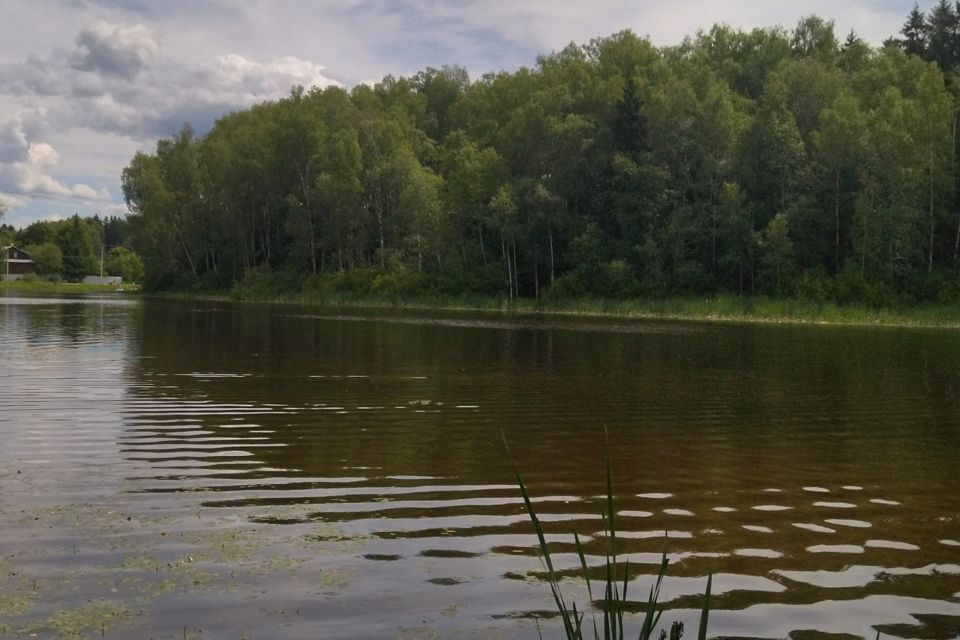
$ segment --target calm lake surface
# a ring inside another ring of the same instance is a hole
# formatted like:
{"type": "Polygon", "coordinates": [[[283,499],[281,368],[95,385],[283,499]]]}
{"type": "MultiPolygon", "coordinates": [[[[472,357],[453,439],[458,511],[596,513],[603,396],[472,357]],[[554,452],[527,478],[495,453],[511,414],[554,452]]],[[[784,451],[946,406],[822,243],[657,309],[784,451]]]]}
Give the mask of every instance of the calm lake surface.
{"type": "MultiPolygon", "coordinates": [[[[102,297],[49,299],[7,296],[0,304],[0,637],[215,638],[537,638],[535,620],[553,610],[532,534],[500,436],[505,432],[563,569],[569,569],[568,594],[580,604],[586,600],[571,534],[585,536],[589,562],[602,563],[603,429],[609,433],[622,552],[630,560],[632,601],[644,601],[664,548],[672,559],[661,597],[670,609],[662,619],[685,621],[694,635],[707,574],[714,574],[710,635],[809,638],[821,633],[955,639],[960,631],[960,331],[638,322],[463,314],[376,312],[102,297]]],[[[556,620],[541,620],[545,637],[558,635],[556,620]]],[[[635,637],[641,621],[634,615],[627,626],[635,637]]]]}

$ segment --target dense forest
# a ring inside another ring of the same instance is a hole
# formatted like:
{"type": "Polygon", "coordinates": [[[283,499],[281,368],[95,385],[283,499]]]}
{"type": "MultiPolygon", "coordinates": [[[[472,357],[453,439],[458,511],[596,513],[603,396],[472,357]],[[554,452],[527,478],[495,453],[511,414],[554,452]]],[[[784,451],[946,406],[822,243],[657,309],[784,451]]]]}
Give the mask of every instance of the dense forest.
{"type": "Polygon", "coordinates": [[[928,13],[914,9],[900,35],[876,50],[852,33],[840,42],[831,22],[812,15],[790,30],[770,28],[741,31],[720,25],[664,49],[628,30],[540,57],[533,67],[470,78],[463,68],[450,66],[352,88],[293,89],[289,97],[225,116],[202,138],[186,127],[171,139],[159,140],[155,154],[137,154],[122,175],[133,245],[145,261],[147,285],[154,289],[196,287],[224,289],[237,283],[283,289],[473,293],[507,297],[628,296],[729,293],[882,304],[960,300],[960,209],[957,190],[960,8],[943,0],[928,13]]]}

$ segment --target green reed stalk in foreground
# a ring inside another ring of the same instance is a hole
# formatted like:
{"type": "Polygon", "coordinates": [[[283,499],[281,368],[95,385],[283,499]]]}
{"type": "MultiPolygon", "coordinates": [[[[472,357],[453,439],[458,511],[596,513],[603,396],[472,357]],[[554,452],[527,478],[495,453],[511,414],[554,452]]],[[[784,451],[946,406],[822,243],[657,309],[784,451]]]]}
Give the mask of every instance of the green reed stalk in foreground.
{"type": "MultiPolygon", "coordinates": [[[[602,618],[602,635],[598,623],[596,610],[591,613],[594,639],[623,640],[625,636],[624,616],[629,580],[629,561],[625,565],[621,584],[617,574],[617,559],[615,517],[609,447],[607,441],[606,464],[606,506],[601,512],[606,540],[604,593],[598,608],[602,618]]],[[[583,623],[586,612],[578,611],[576,603],[567,603],[560,586],[560,578],[555,570],[542,527],[519,471],[514,462],[514,470],[527,512],[534,526],[547,575],[547,581],[568,640],[584,640],[583,623]]],[[[663,608],[657,610],[661,587],[669,560],[665,550],[655,582],[651,587],[647,600],[639,640],[650,640],[659,623],[663,608]]],[[[708,578],[698,632],[697,640],[706,640],[712,579],[712,573],[708,578]]],[[[596,602],[593,595],[586,559],[579,536],[575,533],[574,538],[590,603],[596,602]]],[[[669,633],[670,640],[679,640],[683,632],[683,624],[674,622],[669,633]]],[[[508,443],[503,434],[504,444],[513,463],[508,443]]],[[[667,639],[667,631],[661,631],[660,640],[667,639]]]]}

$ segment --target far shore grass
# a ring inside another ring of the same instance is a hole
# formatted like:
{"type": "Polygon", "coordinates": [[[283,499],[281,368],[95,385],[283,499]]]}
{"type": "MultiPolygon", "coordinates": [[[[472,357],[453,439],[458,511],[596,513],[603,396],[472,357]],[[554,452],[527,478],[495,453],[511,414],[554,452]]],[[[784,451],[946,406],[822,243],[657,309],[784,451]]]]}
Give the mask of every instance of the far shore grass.
{"type": "MultiPolygon", "coordinates": [[[[635,319],[796,324],[960,328],[960,306],[930,303],[898,308],[872,308],[865,305],[808,301],[788,298],[752,297],[724,294],[712,296],[676,296],[660,298],[606,299],[596,298],[554,299],[513,299],[473,294],[439,295],[379,292],[375,293],[298,291],[286,292],[252,292],[235,289],[231,291],[184,291],[163,293],[162,297],[240,301],[322,307],[499,312],[503,313],[635,319]]],[[[118,286],[63,282],[21,281],[0,281],[0,293],[54,294],[119,293],[118,286]]],[[[141,292],[138,285],[124,284],[121,289],[124,294],[141,292]]]]}
{"type": "Polygon", "coordinates": [[[55,282],[36,280],[26,280],[8,281],[0,280],[0,292],[8,292],[34,294],[64,294],[87,293],[115,293],[120,292],[125,293],[136,292],[140,290],[140,286],[135,284],[113,285],[102,285],[68,282],[55,282]]]}
{"type": "Polygon", "coordinates": [[[339,292],[250,293],[236,290],[216,293],[175,293],[166,295],[174,297],[214,299],[324,307],[337,307],[448,310],[634,319],[836,325],[960,328],[960,306],[930,303],[901,308],[872,308],[862,305],[813,302],[786,298],[746,297],[730,295],[621,299],[582,298],[553,300],[514,299],[468,294],[456,296],[440,295],[339,292]]]}

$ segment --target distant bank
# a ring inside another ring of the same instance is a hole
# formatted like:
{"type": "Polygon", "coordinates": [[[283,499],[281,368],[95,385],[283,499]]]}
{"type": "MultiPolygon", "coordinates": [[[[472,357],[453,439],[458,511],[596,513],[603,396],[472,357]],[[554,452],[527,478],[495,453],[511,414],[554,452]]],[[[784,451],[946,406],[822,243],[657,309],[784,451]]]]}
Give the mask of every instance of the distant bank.
{"type": "Polygon", "coordinates": [[[901,308],[871,308],[865,305],[825,303],[770,297],[740,297],[733,295],[621,299],[579,298],[552,300],[520,298],[512,300],[502,297],[466,294],[462,295],[416,295],[381,293],[253,292],[236,289],[229,291],[200,293],[190,292],[169,293],[164,295],[175,297],[233,300],[251,302],[336,307],[416,309],[562,315],[637,319],[867,326],[960,328],[960,307],[933,303],[901,308]]]}
{"type": "MultiPolygon", "coordinates": [[[[960,306],[930,303],[900,308],[872,308],[864,305],[828,303],[784,298],[739,296],[733,295],[619,299],[579,298],[552,300],[523,298],[511,300],[504,297],[469,294],[459,295],[419,295],[380,293],[252,292],[235,289],[203,292],[191,291],[167,292],[162,297],[209,299],[227,299],[250,302],[319,306],[446,310],[565,315],[593,317],[728,322],[951,328],[960,328],[960,306]]],[[[0,293],[57,294],[102,293],[137,294],[141,292],[139,285],[120,286],[59,282],[0,282],[0,293]]]]}
{"type": "Polygon", "coordinates": [[[100,293],[130,293],[139,292],[139,285],[133,284],[118,285],[108,284],[94,284],[67,282],[56,282],[19,280],[17,281],[0,281],[0,292],[36,293],[53,294],[100,293]]]}

